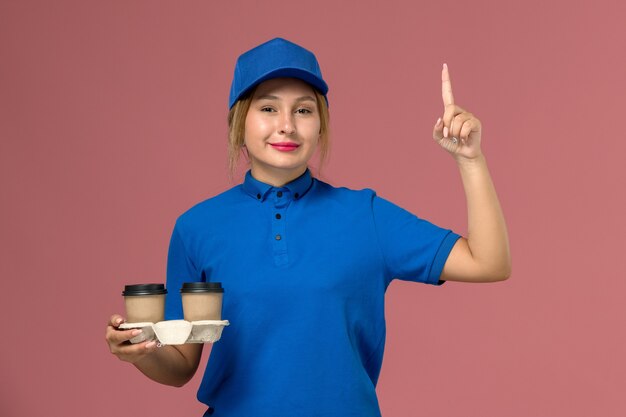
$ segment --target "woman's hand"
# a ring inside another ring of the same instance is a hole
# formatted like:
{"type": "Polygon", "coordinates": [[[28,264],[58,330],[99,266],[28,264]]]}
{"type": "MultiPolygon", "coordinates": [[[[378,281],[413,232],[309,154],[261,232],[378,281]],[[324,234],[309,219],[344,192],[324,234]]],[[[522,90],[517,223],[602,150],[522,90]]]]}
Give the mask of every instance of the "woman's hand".
{"type": "Polygon", "coordinates": [[[481,141],[481,121],[471,113],[456,105],[454,101],[448,67],[444,63],[442,71],[442,95],[444,107],[444,113],[442,117],[438,119],[433,131],[433,138],[443,148],[453,155],[457,161],[476,159],[482,155],[480,143],[481,141]]]}
{"type": "Polygon", "coordinates": [[[141,330],[137,329],[119,330],[119,326],[125,321],[120,315],[113,315],[108,323],[106,333],[106,341],[111,352],[121,360],[131,363],[149,378],[157,382],[167,385],[180,387],[187,383],[194,375],[198,367],[201,357],[203,344],[194,343],[179,345],[168,345],[158,348],[156,341],[146,341],[132,345],[128,340],[140,334],[141,330]]]}
{"type": "Polygon", "coordinates": [[[135,364],[147,355],[153,352],[157,349],[157,345],[156,341],[145,341],[141,343],[132,344],[128,341],[141,333],[140,329],[119,330],[119,326],[125,321],[121,316],[115,314],[111,317],[107,326],[105,338],[111,352],[121,360],[135,364]]]}
{"type": "Polygon", "coordinates": [[[444,106],[444,114],[437,122],[433,131],[433,138],[454,157],[459,168],[467,201],[468,221],[468,237],[458,239],[446,261],[440,279],[447,281],[478,282],[493,282],[508,279],[511,273],[511,259],[506,224],[486,162],[481,150],[481,122],[473,115],[455,104],[447,65],[444,63],[442,73],[442,95],[444,106]]]}

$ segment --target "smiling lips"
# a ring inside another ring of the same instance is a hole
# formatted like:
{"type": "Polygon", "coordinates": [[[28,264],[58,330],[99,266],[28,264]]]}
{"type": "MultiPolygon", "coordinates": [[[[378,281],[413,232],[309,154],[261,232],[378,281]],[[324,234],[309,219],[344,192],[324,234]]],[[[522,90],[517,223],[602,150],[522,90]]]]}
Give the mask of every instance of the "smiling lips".
{"type": "Polygon", "coordinates": [[[290,142],[280,142],[276,143],[270,143],[271,146],[275,149],[284,152],[290,152],[296,150],[299,146],[298,144],[290,142]]]}

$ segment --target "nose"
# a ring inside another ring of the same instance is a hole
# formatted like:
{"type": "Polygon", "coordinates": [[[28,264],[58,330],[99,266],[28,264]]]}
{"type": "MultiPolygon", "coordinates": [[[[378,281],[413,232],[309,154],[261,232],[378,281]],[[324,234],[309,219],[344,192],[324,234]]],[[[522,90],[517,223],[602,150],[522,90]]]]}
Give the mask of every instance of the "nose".
{"type": "Polygon", "coordinates": [[[294,121],[292,113],[286,113],[280,118],[278,130],[280,134],[286,135],[290,135],[294,134],[296,130],[294,121]]]}

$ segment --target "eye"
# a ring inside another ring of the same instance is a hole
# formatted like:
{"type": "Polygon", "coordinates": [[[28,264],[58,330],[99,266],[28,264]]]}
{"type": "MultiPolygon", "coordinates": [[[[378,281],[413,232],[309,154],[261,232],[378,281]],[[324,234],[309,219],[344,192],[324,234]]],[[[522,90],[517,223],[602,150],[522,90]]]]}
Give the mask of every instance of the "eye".
{"type": "Polygon", "coordinates": [[[301,108],[296,111],[296,112],[300,114],[310,114],[313,112],[310,109],[306,108],[301,108]]]}
{"type": "Polygon", "coordinates": [[[276,111],[271,107],[265,106],[261,108],[260,111],[265,112],[272,112],[276,111]]]}

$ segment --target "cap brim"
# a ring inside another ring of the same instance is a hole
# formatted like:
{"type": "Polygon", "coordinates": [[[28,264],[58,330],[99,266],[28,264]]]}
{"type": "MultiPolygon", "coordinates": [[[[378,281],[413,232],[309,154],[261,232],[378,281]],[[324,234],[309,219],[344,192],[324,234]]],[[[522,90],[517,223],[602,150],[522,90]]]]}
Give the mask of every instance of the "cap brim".
{"type": "Polygon", "coordinates": [[[253,82],[249,87],[244,90],[236,97],[232,101],[229,105],[230,108],[240,99],[250,93],[256,86],[265,81],[276,78],[295,78],[306,82],[319,91],[322,95],[326,96],[328,89],[327,84],[321,79],[310,72],[310,71],[299,68],[281,68],[269,72],[262,75],[253,82]]]}

